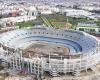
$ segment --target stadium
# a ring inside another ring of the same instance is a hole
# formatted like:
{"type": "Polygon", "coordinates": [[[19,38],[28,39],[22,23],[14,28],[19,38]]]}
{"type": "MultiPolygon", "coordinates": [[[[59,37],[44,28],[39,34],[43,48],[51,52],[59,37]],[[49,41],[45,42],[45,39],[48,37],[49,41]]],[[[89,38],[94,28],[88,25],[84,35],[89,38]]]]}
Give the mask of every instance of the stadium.
{"type": "Polygon", "coordinates": [[[58,76],[62,74],[65,74],[70,73],[73,75],[80,75],[81,70],[82,71],[86,71],[89,69],[91,69],[99,63],[100,59],[100,41],[96,38],[94,36],[90,35],[87,33],[79,31],[68,30],[60,29],[54,30],[56,29],[38,28],[35,28],[31,29],[19,29],[11,31],[9,31],[0,35],[0,44],[1,48],[2,58],[3,63],[7,63],[11,69],[20,70],[25,70],[26,72],[35,74],[39,75],[43,75],[47,73],[48,73],[52,76],[58,76]]]}

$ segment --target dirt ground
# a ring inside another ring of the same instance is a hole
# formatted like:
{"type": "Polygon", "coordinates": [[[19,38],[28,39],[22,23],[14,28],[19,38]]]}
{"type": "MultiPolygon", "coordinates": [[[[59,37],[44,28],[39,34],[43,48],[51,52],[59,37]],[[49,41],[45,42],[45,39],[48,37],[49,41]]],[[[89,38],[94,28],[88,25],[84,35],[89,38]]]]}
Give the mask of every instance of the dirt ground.
{"type": "Polygon", "coordinates": [[[34,57],[42,55],[48,55],[48,54],[60,56],[58,55],[69,55],[70,53],[70,49],[66,47],[65,47],[62,45],[57,45],[45,43],[38,42],[40,43],[34,43],[30,45],[27,49],[25,49],[23,56],[28,58],[31,57],[31,58],[34,57]]]}

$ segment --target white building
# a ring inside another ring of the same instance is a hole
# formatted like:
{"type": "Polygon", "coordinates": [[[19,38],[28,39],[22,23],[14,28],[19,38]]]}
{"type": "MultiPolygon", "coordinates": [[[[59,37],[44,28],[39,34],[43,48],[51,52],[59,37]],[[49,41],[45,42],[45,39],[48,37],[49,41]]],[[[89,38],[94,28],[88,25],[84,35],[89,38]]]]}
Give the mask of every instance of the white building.
{"type": "Polygon", "coordinates": [[[90,11],[95,10],[100,10],[100,7],[98,6],[94,6],[90,5],[92,6],[88,5],[83,5],[85,6],[82,6],[79,8],[90,11]]]}
{"type": "MultiPolygon", "coordinates": [[[[14,16],[3,18],[0,20],[7,22],[8,21],[16,23],[16,22],[20,22],[24,21],[33,20],[37,18],[35,17],[39,14],[36,13],[38,13],[35,7],[33,6],[29,6],[31,7],[26,7],[22,9],[22,8],[18,10],[21,15],[14,17],[16,16],[14,16]]],[[[12,10],[4,10],[4,12],[2,12],[3,14],[7,12],[7,11],[11,12],[12,10]]],[[[15,10],[13,10],[13,11],[14,11],[15,10]]]]}
{"type": "Polygon", "coordinates": [[[100,27],[96,25],[98,24],[92,22],[88,22],[86,23],[78,23],[76,30],[83,31],[91,33],[99,33],[100,31],[100,27]]]}
{"type": "Polygon", "coordinates": [[[27,11],[27,16],[37,16],[38,14],[38,13],[35,7],[33,6],[31,6],[26,9],[27,11]]]}
{"type": "Polygon", "coordinates": [[[3,21],[8,21],[16,23],[17,22],[21,22],[25,21],[34,20],[36,19],[36,16],[20,16],[16,17],[12,17],[0,19],[3,21]]]}
{"type": "Polygon", "coordinates": [[[37,8],[38,12],[42,14],[52,14],[52,11],[50,6],[46,5],[38,5],[37,8]]]}
{"type": "Polygon", "coordinates": [[[70,9],[65,9],[64,11],[63,9],[61,13],[65,14],[67,16],[78,17],[82,16],[89,17],[87,16],[92,15],[92,13],[88,11],[82,10],[70,9]]]}

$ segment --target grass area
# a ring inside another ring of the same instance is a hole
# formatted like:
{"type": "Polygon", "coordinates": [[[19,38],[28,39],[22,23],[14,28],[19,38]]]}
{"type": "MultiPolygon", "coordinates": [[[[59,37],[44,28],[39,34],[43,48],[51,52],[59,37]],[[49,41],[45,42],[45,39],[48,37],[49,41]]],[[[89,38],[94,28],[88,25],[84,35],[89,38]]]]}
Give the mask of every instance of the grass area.
{"type": "Polygon", "coordinates": [[[38,15],[37,19],[29,21],[25,21],[16,23],[15,25],[20,27],[18,28],[30,28],[36,25],[42,25],[43,23],[43,22],[38,15]]]}
{"type": "Polygon", "coordinates": [[[50,16],[45,16],[46,18],[51,24],[53,26],[56,28],[67,28],[71,27],[71,26],[63,16],[59,15],[48,15],[50,16]]]}
{"type": "MultiPolygon", "coordinates": [[[[92,21],[94,20],[84,17],[79,18],[73,17],[68,17],[63,15],[57,14],[53,14],[49,15],[41,15],[41,18],[39,15],[36,20],[30,21],[25,22],[25,21],[17,23],[16,22],[16,26],[19,26],[19,28],[25,28],[29,27],[27,28],[31,27],[30,28],[37,24],[41,24],[44,23],[48,28],[48,25],[53,26],[56,28],[64,28],[71,29],[75,29],[78,23],[81,22],[85,22],[92,21]]],[[[96,22],[100,27],[100,20],[97,22],[96,22]]]]}
{"type": "Polygon", "coordinates": [[[67,17],[68,20],[71,24],[76,25],[78,24],[76,23],[82,22],[93,21],[93,19],[85,18],[86,17],[82,18],[71,17],[67,17]]]}
{"type": "Polygon", "coordinates": [[[51,22],[51,24],[57,28],[68,28],[72,25],[66,22],[51,22]]]}
{"type": "Polygon", "coordinates": [[[91,21],[93,20],[85,17],[80,18],[72,17],[67,17],[63,15],[55,14],[51,14],[53,15],[47,15],[43,16],[46,17],[50,23],[54,26],[62,28],[66,27],[73,28],[74,29],[77,25],[79,22],[84,22],[91,21]]]}
{"type": "Polygon", "coordinates": [[[46,26],[46,27],[51,26],[52,26],[46,18],[42,16],[40,16],[40,18],[46,26]]]}
{"type": "Polygon", "coordinates": [[[32,27],[36,24],[32,21],[26,21],[28,22],[22,21],[24,22],[20,22],[16,23],[16,26],[19,26],[19,28],[32,27]]]}

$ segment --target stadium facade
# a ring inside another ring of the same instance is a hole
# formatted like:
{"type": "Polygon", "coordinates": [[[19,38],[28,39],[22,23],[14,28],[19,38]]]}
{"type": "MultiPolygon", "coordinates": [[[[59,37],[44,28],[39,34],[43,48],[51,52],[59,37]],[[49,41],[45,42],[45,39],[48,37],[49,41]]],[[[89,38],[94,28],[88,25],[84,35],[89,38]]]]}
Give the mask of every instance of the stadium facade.
{"type": "Polygon", "coordinates": [[[68,30],[63,30],[59,29],[57,30],[53,29],[39,28],[35,28],[33,29],[20,29],[7,32],[0,35],[0,40],[1,50],[2,58],[1,56],[3,63],[9,64],[9,67],[16,70],[24,70],[30,73],[41,75],[44,75],[45,72],[49,72],[52,76],[58,76],[60,72],[61,73],[65,74],[67,73],[71,73],[74,75],[79,75],[81,71],[88,71],[86,70],[95,66],[99,63],[100,59],[100,41],[96,38],[95,37],[84,32],[68,30]],[[48,51],[44,51],[44,53],[41,53],[35,56],[25,56],[24,53],[25,53],[24,49],[26,49],[29,45],[33,43],[45,43],[53,45],[62,45],[67,48],[69,49],[69,53],[65,54],[55,53],[55,54],[47,50],[48,51]]]}

